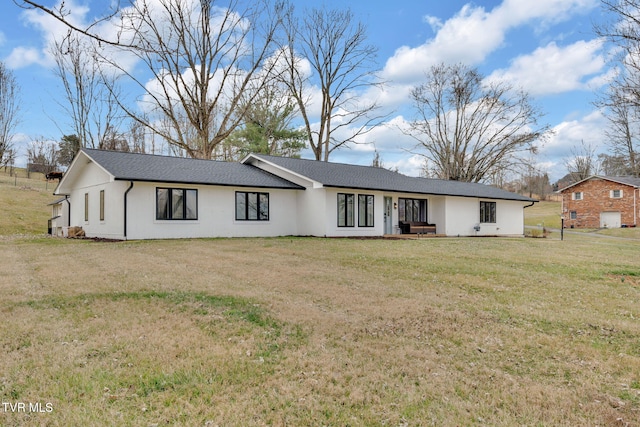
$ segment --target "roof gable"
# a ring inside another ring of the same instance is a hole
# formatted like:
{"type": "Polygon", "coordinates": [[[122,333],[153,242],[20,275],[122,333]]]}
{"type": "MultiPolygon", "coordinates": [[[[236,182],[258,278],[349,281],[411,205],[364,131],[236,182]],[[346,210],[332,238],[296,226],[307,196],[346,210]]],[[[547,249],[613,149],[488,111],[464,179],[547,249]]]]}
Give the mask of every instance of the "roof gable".
{"type": "Polygon", "coordinates": [[[251,164],[255,159],[262,160],[298,175],[306,177],[327,187],[348,188],[421,194],[442,195],[524,201],[531,202],[536,200],[491,186],[480,184],[436,179],[412,177],[408,176],[382,168],[291,158],[252,154],[242,161],[251,164]]]}

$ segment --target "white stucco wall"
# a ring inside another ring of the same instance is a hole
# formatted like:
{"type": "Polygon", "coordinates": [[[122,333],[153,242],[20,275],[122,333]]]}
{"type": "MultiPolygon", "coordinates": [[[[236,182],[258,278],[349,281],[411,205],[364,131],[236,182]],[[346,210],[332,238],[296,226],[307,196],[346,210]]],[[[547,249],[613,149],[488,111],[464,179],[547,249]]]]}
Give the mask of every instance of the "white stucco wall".
{"type": "Polygon", "coordinates": [[[128,195],[127,239],[134,239],[221,237],[269,237],[291,235],[298,235],[297,214],[297,193],[302,190],[287,190],[187,185],[172,185],[136,182],[128,195]],[[198,190],[198,220],[156,220],[156,187],[194,189],[198,190]],[[269,221],[239,221],[235,219],[235,191],[260,192],[269,192],[269,221]]]}
{"type": "Polygon", "coordinates": [[[325,225],[326,220],[324,215],[326,208],[325,188],[314,188],[310,186],[306,190],[297,192],[297,216],[295,219],[298,225],[299,235],[306,236],[323,236],[326,234],[325,225]]]}
{"type": "Polygon", "coordinates": [[[364,237],[377,236],[382,236],[384,233],[384,207],[383,205],[384,197],[382,192],[363,190],[324,188],[325,200],[325,206],[323,222],[324,224],[324,235],[330,237],[355,237],[360,236],[364,237]],[[355,206],[354,227],[338,227],[338,193],[354,194],[355,206]],[[358,195],[374,195],[374,227],[358,227],[358,195]]]}
{"type": "Polygon", "coordinates": [[[445,200],[446,220],[445,235],[450,236],[521,236],[524,234],[524,208],[525,203],[517,201],[495,200],[473,198],[449,197],[445,200]],[[480,223],[480,200],[496,202],[496,223],[480,223]],[[481,230],[477,231],[473,227],[478,224],[481,230]]]}
{"type": "Polygon", "coordinates": [[[51,230],[51,234],[55,236],[63,236],[63,228],[67,227],[69,223],[69,209],[70,203],[66,200],[62,200],[62,201],[51,206],[52,207],[51,230]]]}
{"type": "Polygon", "coordinates": [[[444,196],[421,195],[350,189],[327,188],[315,182],[290,174],[286,177],[304,186],[306,190],[288,190],[176,184],[164,184],[135,182],[127,197],[127,233],[125,237],[124,195],[130,183],[126,181],[116,181],[100,167],[82,158],[83,163],[78,163],[69,179],[71,204],[71,226],[82,226],[87,236],[121,239],[187,238],[210,237],[267,237],[291,235],[302,235],[335,237],[358,236],[382,236],[384,232],[384,197],[391,197],[393,201],[392,219],[393,229],[397,230],[398,218],[398,198],[427,199],[428,212],[427,221],[436,225],[437,234],[452,236],[480,236],[484,235],[521,236],[524,232],[523,219],[525,202],[496,200],[496,211],[496,224],[479,224],[479,211],[481,199],[444,196]],[[156,187],[171,188],[196,189],[198,193],[198,220],[156,220],[156,187]],[[269,192],[269,221],[235,221],[235,191],[269,192]],[[355,227],[338,227],[337,214],[337,193],[355,194],[355,227]],[[374,195],[374,227],[358,227],[358,194],[374,195]],[[100,193],[103,189],[105,198],[105,219],[100,221],[100,193]],[[85,193],[89,198],[89,219],[85,221],[85,193]],[[475,225],[481,226],[479,231],[474,230],[475,225]]]}
{"type": "Polygon", "coordinates": [[[123,200],[122,195],[126,186],[125,182],[112,181],[110,176],[93,163],[87,163],[82,167],[82,171],[78,175],[70,195],[71,211],[70,225],[82,227],[87,237],[98,237],[119,239],[123,238],[123,200]],[[104,220],[100,219],[100,190],[104,190],[104,220]],[[85,194],[88,194],[88,220],[85,220],[85,194]]]}
{"type": "Polygon", "coordinates": [[[428,196],[428,218],[429,222],[436,225],[436,233],[446,235],[447,216],[446,205],[446,196],[428,196]]]}

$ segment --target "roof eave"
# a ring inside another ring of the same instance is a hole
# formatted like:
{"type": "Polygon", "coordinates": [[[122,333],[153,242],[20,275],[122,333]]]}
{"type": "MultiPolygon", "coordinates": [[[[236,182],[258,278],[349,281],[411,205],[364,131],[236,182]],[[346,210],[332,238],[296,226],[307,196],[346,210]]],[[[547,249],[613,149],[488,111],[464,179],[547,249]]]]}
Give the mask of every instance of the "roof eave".
{"type": "Polygon", "coordinates": [[[421,195],[430,196],[444,196],[455,197],[472,198],[483,199],[500,200],[524,202],[529,203],[533,202],[535,203],[540,201],[538,200],[524,197],[522,198],[496,197],[481,195],[470,195],[446,193],[429,192],[406,190],[389,189],[357,186],[346,186],[326,184],[324,186],[327,188],[350,189],[359,190],[376,191],[392,193],[400,193],[421,195]]]}
{"type": "Polygon", "coordinates": [[[214,182],[189,181],[169,180],[162,180],[146,179],[130,177],[117,177],[113,180],[120,181],[147,182],[157,184],[184,185],[220,186],[225,187],[255,188],[294,190],[304,190],[305,188],[292,183],[294,186],[285,186],[253,184],[222,183],[214,182]]]}
{"type": "Polygon", "coordinates": [[[592,179],[596,178],[609,181],[628,186],[636,188],[640,188],[640,186],[614,179],[617,177],[613,177],[598,175],[592,175],[563,188],[556,191],[555,193],[561,193],[566,190],[584,182],[592,179]]]}

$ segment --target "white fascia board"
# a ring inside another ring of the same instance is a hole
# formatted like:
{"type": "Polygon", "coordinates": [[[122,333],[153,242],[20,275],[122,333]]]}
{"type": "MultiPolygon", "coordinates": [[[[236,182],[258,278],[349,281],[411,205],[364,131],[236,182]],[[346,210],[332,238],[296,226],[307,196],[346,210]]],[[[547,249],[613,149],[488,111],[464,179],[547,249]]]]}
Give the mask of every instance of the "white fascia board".
{"type": "Polygon", "coordinates": [[[254,166],[304,187],[323,188],[323,184],[308,177],[292,171],[274,163],[266,160],[254,154],[250,154],[242,160],[241,163],[246,164],[250,164],[254,166]],[[263,165],[268,165],[268,168],[263,167],[263,165]],[[284,172],[284,174],[277,172],[284,172]]]}
{"type": "Polygon", "coordinates": [[[110,182],[115,181],[115,177],[86,153],[81,149],[77,154],[59,182],[53,193],[55,195],[70,195],[71,188],[66,188],[67,181],[73,181],[78,173],[77,170],[85,164],[92,163],[99,167],[109,178],[110,182]]]}

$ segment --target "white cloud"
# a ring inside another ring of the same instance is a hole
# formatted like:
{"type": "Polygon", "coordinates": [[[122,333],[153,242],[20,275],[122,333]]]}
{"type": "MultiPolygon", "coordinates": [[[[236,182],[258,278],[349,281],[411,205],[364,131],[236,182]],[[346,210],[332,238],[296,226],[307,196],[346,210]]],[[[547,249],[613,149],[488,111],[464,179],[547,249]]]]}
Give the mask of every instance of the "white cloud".
{"type": "Polygon", "coordinates": [[[557,165],[561,165],[564,159],[570,156],[573,147],[578,147],[583,142],[597,148],[598,150],[605,149],[604,144],[605,138],[604,131],[608,125],[607,120],[599,110],[595,110],[583,117],[568,121],[565,121],[553,127],[554,133],[540,151],[541,158],[545,159],[557,165]]]}
{"type": "Polygon", "coordinates": [[[602,52],[603,41],[598,39],[590,41],[580,41],[568,46],[561,47],[552,42],[546,46],[538,48],[532,54],[519,56],[512,61],[510,68],[494,71],[487,79],[511,82],[514,86],[521,87],[534,96],[562,93],[574,90],[580,90],[593,89],[593,84],[601,84],[602,80],[599,75],[605,72],[606,61],[602,52]],[[584,80],[591,76],[590,80],[584,80]]]}
{"type": "MultiPolygon", "coordinates": [[[[68,27],[64,24],[50,16],[34,9],[30,9],[23,12],[22,17],[27,26],[33,27],[42,34],[42,43],[39,47],[29,46],[18,46],[13,49],[9,56],[7,62],[13,64],[11,68],[20,68],[35,64],[47,67],[51,67],[55,64],[53,58],[49,50],[54,40],[59,40],[68,33],[68,27]]],[[[85,22],[86,16],[89,11],[88,7],[80,4],[75,0],[66,0],[64,10],[68,12],[66,19],[73,24],[81,26],[85,22]]],[[[58,2],[54,8],[59,8],[61,2],[58,2]]]]}
{"type": "Polygon", "coordinates": [[[384,166],[391,169],[397,168],[400,173],[410,176],[422,176],[425,164],[426,158],[422,156],[414,154],[409,157],[406,157],[396,161],[387,162],[383,160],[384,166]]]}
{"type": "Polygon", "coordinates": [[[436,32],[441,28],[442,28],[443,24],[441,19],[437,17],[428,15],[423,17],[423,21],[429,25],[431,27],[432,31],[436,32]]]}
{"type": "Polygon", "coordinates": [[[504,38],[504,31],[486,31],[487,27],[495,27],[490,21],[492,17],[483,8],[467,5],[457,14],[442,25],[435,37],[424,44],[414,48],[406,46],[399,47],[395,53],[387,62],[382,72],[383,78],[393,80],[397,82],[404,82],[420,78],[425,70],[439,62],[453,62],[478,63],[491,51],[501,44],[504,38]]]}
{"type": "Polygon", "coordinates": [[[567,20],[577,14],[585,14],[600,5],[600,0],[504,0],[501,6],[495,9],[496,13],[500,15],[502,20],[512,22],[516,25],[530,21],[534,19],[539,20],[544,25],[556,24],[567,20]]]}
{"type": "Polygon", "coordinates": [[[11,69],[17,69],[29,66],[34,64],[45,65],[47,64],[42,55],[40,50],[35,48],[21,47],[15,47],[5,60],[6,65],[11,69]]]}
{"type": "Polygon", "coordinates": [[[12,140],[13,146],[17,153],[16,160],[16,167],[26,167],[27,153],[27,148],[32,139],[29,135],[19,132],[14,135],[12,140]]]}
{"type": "Polygon", "coordinates": [[[582,13],[597,6],[597,0],[535,0],[505,0],[501,5],[488,12],[483,7],[467,4],[453,17],[443,23],[426,17],[427,23],[438,30],[435,37],[416,47],[403,46],[397,49],[394,55],[388,59],[383,70],[383,78],[401,82],[407,82],[421,77],[423,72],[434,64],[442,62],[453,63],[462,62],[468,65],[476,65],[483,61],[488,55],[504,45],[507,33],[511,29],[530,23],[555,23],[569,19],[573,14],[582,13]]]}
{"type": "MultiPolygon", "coordinates": [[[[380,154],[382,162],[385,168],[397,169],[400,173],[411,176],[420,176],[424,163],[425,157],[418,154],[420,150],[415,149],[418,141],[402,132],[408,128],[408,123],[403,116],[397,115],[381,125],[377,126],[359,137],[358,145],[353,145],[347,150],[339,150],[332,153],[330,160],[334,162],[338,162],[365,165],[370,165],[374,158],[376,150],[380,154]]],[[[303,153],[307,157],[311,156],[307,153],[303,153]]]]}

